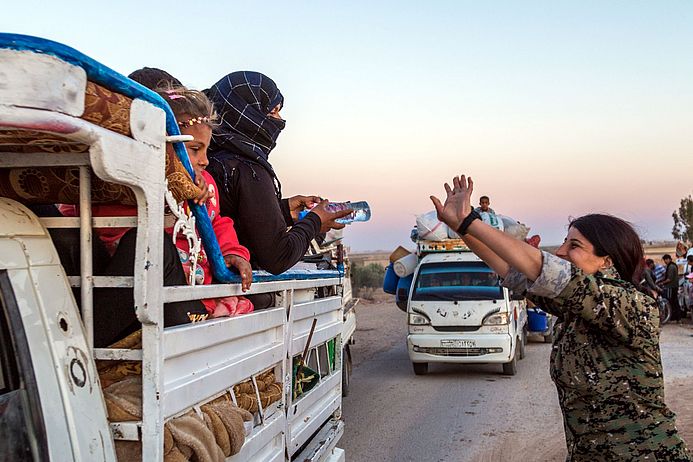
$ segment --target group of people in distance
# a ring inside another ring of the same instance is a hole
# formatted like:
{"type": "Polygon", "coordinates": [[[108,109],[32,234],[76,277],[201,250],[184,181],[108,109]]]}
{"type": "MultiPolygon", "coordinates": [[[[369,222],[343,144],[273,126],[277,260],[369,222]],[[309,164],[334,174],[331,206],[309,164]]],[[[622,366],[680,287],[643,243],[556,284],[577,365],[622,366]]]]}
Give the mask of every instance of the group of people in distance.
{"type": "Polygon", "coordinates": [[[640,283],[641,290],[656,299],[659,295],[664,297],[669,301],[671,308],[671,321],[680,321],[693,306],[692,279],[693,281],[693,253],[689,252],[687,255],[683,273],[684,281],[684,305],[679,304],[679,269],[677,264],[669,253],[662,256],[663,265],[657,265],[654,260],[649,258],[645,260],[645,267],[643,271],[640,283]]]}
{"type": "MultiPolygon", "coordinates": [[[[336,220],[350,214],[350,210],[331,212],[326,209],[328,201],[316,195],[283,198],[280,181],[268,159],[285,124],[280,114],[285,100],[276,85],[269,77],[257,72],[244,71],[229,73],[204,92],[190,89],[164,70],[145,67],[128,75],[131,79],[156,92],[170,105],[183,135],[191,135],[194,140],[184,142],[195,174],[195,183],[202,192],[194,201],[206,207],[226,265],[241,275],[243,291],[250,289],[255,268],[279,274],[297,264],[305,254],[312,240],[321,238],[328,230],[344,228],[336,220]],[[308,208],[310,212],[299,221],[298,213],[308,208]]],[[[112,288],[97,288],[94,292],[94,346],[105,347],[136,331],[140,327],[133,308],[132,291],[112,288]]],[[[164,307],[164,323],[166,327],[215,317],[246,313],[274,305],[274,294],[259,294],[249,296],[167,303],[164,307]]],[[[137,229],[124,228],[95,229],[93,256],[96,276],[131,276],[133,272],[137,229]]],[[[187,239],[181,235],[173,241],[169,227],[164,238],[164,286],[184,285],[193,278],[196,284],[211,284],[213,277],[204,249],[193,263],[187,239]]],[[[79,256],[74,236],[64,230],[53,230],[53,239],[67,273],[79,274],[79,256]]],[[[96,204],[92,207],[93,216],[137,216],[136,206],[96,204]]],[[[59,205],[61,215],[76,216],[80,212],[75,206],[59,205]]],[[[167,156],[173,156],[173,146],[167,144],[167,156]]]]}

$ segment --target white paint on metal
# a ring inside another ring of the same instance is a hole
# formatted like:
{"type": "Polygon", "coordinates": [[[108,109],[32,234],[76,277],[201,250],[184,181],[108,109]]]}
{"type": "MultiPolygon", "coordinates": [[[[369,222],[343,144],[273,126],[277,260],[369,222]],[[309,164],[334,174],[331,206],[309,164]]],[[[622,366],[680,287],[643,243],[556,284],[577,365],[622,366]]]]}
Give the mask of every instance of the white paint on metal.
{"type": "Polygon", "coordinates": [[[0,101],[5,105],[12,105],[59,112],[78,117],[83,114],[86,85],[87,81],[86,72],[80,67],[75,66],[50,55],[31,52],[6,49],[0,49],[0,101]]]}
{"type": "Polygon", "coordinates": [[[0,231],[0,237],[11,237],[16,235],[27,236],[46,236],[46,232],[37,217],[28,209],[18,202],[8,198],[0,197],[0,222],[4,223],[0,231]]]}
{"type": "Polygon", "coordinates": [[[336,373],[325,378],[317,385],[297,401],[289,411],[288,422],[290,430],[288,444],[287,444],[289,452],[292,456],[329,418],[341,405],[341,373],[336,373]]]}
{"type": "Polygon", "coordinates": [[[80,284],[82,319],[85,327],[87,344],[89,348],[93,348],[93,284],[92,280],[93,274],[92,248],[91,207],[91,175],[88,167],[84,166],[79,167],[79,173],[80,225],[80,284]]]}
{"type": "Polygon", "coordinates": [[[342,339],[345,344],[352,340],[354,334],[356,330],[356,315],[354,310],[350,310],[344,314],[344,323],[342,333],[342,339]]]}
{"type": "Polygon", "coordinates": [[[294,288],[299,289],[310,287],[320,287],[331,286],[339,284],[339,278],[329,278],[327,279],[297,280],[262,282],[254,282],[250,290],[243,292],[240,284],[216,284],[192,287],[188,286],[171,286],[163,288],[163,299],[164,303],[186,300],[246,295],[271,292],[276,292],[294,288]]]}
{"type": "MultiPolygon", "coordinates": [[[[137,226],[137,217],[92,217],[92,227],[95,228],[118,227],[126,227],[128,228],[137,226]]],[[[38,220],[47,228],[79,228],[80,224],[80,217],[42,217],[38,220]]]]}
{"type": "Polygon", "coordinates": [[[150,103],[140,99],[133,99],[130,110],[130,128],[132,136],[135,140],[148,144],[157,146],[161,142],[162,138],[166,136],[165,119],[164,111],[150,103]]]}
{"type": "Polygon", "coordinates": [[[117,360],[138,361],[142,360],[142,349],[119,349],[97,348],[93,348],[93,355],[95,359],[102,360],[117,360]]]}
{"type": "Polygon", "coordinates": [[[344,422],[333,419],[321,428],[313,438],[313,443],[308,445],[302,452],[295,457],[295,460],[303,462],[343,462],[345,459],[344,450],[336,448],[336,444],[343,434],[344,430],[344,422]]]}
{"type": "Polygon", "coordinates": [[[48,153],[44,152],[30,153],[23,153],[19,155],[16,153],[0,152],[0,168],[29,167],[52,166],[50,167],[67,166],[76,166],[89,165],[89,157],[88,153],[48,153]]]}
{"type": "Polygon", "coordinates": [[[23,236],[21,238],[22,245],[25,253],[31,266],[60,265],[60,260],[50,239],[47,239],[43,237],[23,236]]]}
{"type": "Polygon", "coordinates": [[[310,348],[341,335],[343,326],[343,318],[341,310],[341,297],[330,297],[296,305],[292,308],[291,319],[292,337],[289,346],[289,355],[290,357],[301,353],[305,347],[305,344],[309,335],[313,319],[317,319],[316,325],[311,342],[310,348]]]}
{"type": "Polygon", "coordinates": [[[184,142],[193,141],[194,137],[191,135],[184,135],[180,134],[182,135],[174,135],[166,136],[166,142],[169,143],[184,142]]]}
{"type": "Polygon", "coordinates": [[[246,440],[240,452],[234,456],[226,459],[227,462],[264,461],[284,461],[284,448],[283,433],[286,423],[286,419],[283,413],[275,413],[272,417],[268,418],[263,425],[255,428],[252,433],[246,440]]]}
{"type": "MultiPolygon", "coordinates": [[[[134,286],[134,278],[129,276],[92,276],[92,283],[93,287],[104,287],[127,288],[134,286]]],[[[69,276],[68,279],[71,287],[80,287],[81,283],[81,278],[78,276],[69,276]]]]}
{"type": "Polygon", "coordinates": [[[130,422],[116,422],[110,423],[110,428],[114,439],[119,440],[136,441],[140,441],[141,437],[141,431],[142,421],[132,421],[130,422]]]}

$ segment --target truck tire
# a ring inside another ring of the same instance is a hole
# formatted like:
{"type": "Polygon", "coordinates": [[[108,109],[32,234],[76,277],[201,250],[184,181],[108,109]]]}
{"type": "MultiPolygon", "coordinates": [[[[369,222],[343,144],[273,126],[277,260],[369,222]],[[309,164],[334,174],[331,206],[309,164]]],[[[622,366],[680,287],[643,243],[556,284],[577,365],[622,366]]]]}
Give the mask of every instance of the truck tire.
{"type": "Polygon", "coordinates": [[[346,397],[349,395],[350,379],[351,374],[352,370],[352,361],[349,347],[350,346],[346,345],[343,350],[343,354],[342,359],[343,362],[342,367],[342,397],[346,397]]]}
{"type": "Polygon", "coordinates": [[[516,346],[515,353],[511,361],[502,365],[503,369],[503,374],[505,375],[512,376],[516,375],[517,371],[517,364],[519,353],[519,342],[516,346]]]}
{"type": "Polygon", "coordinates": [[[415,375],[425,375],[428,371],[428,363],[412,363],[415,375]]]}
{"type": "Polygon", "coordinates": [[[523,327],[523,340],[525,347],[528,343],[528,337],[529,333],[527,324],[526,323],[523,327]]]}
{"type": "Polygon", "coordinates": [[[519,356],[520,361],[526,357],[526,353],[527,333],[526,331],[523,327],[521,334],[522,335],[518,338],[519,356]]]}

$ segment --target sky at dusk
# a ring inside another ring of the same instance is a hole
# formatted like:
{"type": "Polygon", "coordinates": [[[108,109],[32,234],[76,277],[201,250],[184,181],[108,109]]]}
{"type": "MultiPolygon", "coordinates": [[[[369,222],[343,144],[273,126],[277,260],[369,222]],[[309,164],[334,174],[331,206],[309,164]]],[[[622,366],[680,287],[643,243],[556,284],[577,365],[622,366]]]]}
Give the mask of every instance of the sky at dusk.
{"type": "Polygon", "coordinates": [[[284,194],[316,194],[335,200],[368,200],[374,213],[370,222],[350,225],[345,236],[353,250],[389,250],[400,244],[411,245],[408,237],[416,215],[432,209],[428,195],[443,193],[442,184],[455,174],[466,173],[475,178],[475,202],[481,194],[490,195],[493,209],[528,224],[548,245],[562,242],[569,218],[592,212],[609,212],[633,222],[645,240],[671,239],[672,215],[681,198],[693,192],[693,1],[541,1],[324,2],[130,2],[40,2],[29,0],[3,4],[0,30],[44,37],[64,43],[125,74],[144,65],[163,68],[192,88],[203,89],[235,70],[257,70],[274,78],[286,99],[282,114],[288,122],[270,159],[282,182],[284,194]]]}

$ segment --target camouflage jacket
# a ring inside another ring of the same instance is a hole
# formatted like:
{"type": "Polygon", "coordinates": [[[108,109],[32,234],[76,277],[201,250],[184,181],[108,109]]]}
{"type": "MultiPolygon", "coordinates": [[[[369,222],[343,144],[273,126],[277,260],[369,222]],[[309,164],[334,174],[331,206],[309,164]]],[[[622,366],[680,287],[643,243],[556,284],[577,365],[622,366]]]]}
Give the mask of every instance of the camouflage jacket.
{"type": "Polygon", "coordinates": [[[522,292],[542,309],[558,318],[550,362],[550,374],[556,385],[563,414],[569,461],[691,461],[690,455],[675,426],[675,414],[665,406],[662,369],[659,345],[659,316],[656,302],[636,289],[633,285],[619,279],[617,273],[588,275],[566,261],[544,251],[541,275],[532,283],[516,270],[511,269],[502,284],[516,292],[522,292]]]}

